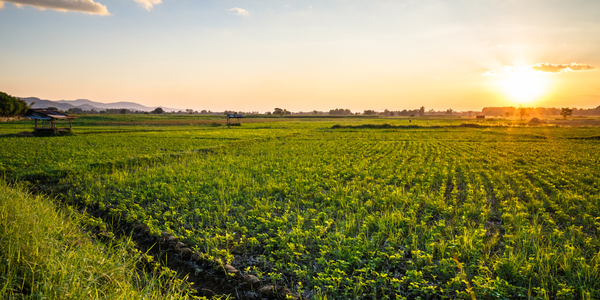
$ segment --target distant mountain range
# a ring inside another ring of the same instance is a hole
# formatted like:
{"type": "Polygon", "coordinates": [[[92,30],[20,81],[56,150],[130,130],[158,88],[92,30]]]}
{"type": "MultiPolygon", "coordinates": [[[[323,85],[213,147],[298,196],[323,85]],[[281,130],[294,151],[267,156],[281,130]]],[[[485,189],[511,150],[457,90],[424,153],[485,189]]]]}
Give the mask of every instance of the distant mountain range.
{"type": "MultiPolygon", "coordinates": [[[[94,109],[98,111],[106,109],[126,109],[138,111],[152,111],[157,107],[149,107],[133,102],[125,102],[105,103],[97,102],[85,99],[69,100],[58,100],[54,101],[50,100],[45,100],[35,97],[20,98],[28,103],[34,102],[33,108],[40,108],[55,107],[61,110],[65,111],[71,108],[79,108],[85,110],[89,110],[94,109]]],[[[179,111],[180,109],[161,107],[163,110],[168,112],[173,111],[179,111]]]]}

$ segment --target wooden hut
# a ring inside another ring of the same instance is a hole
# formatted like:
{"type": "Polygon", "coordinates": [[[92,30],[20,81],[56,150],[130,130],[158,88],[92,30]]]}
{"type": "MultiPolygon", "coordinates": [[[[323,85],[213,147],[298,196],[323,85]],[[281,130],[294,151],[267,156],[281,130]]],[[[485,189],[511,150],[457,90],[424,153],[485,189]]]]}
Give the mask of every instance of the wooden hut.
{"type": "Polygon", "coordinates": [[[227,114],[226,117],[227,122],[227,126],[241,126],[239,119],[243,118],[245,117],[241,114],[234,113],[232,114],[227,114]],[[236,122],[233,122],[233,119],[236,119],[236,122]]]}
{"type": "Polygon", "coordinates": [[[478,115],[477,114],[476,119],[478,123],[480,119],[482,121],[480,122],[485,122],[485,115],[478,115]]]}
{"type": "Polygon", "coordinates": [[[67,129],[72,129],[72,120],[76,118],[76,117],[65,114],[58,111],[45,109],[30,109],[22,116],[24,117],[32,119],[35,121],[34,130],[37,132],[41,131],[58,133],[60,131],[64,131],[68,128],[57,128],[57,121],[69,121],[69,128],[67,129]]]}

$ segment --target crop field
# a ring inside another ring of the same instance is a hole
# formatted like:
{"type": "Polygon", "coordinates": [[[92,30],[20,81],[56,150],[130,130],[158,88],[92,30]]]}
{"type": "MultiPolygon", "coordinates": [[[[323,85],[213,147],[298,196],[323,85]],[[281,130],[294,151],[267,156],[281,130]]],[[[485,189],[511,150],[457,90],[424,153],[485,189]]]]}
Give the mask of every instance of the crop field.
{"type": "MultiPolygon", "coordinates": [[[[432,120],[430,125],[419,119],[408,127],[406,120],[320,120],[316,119],[245,124],[238,128],[189,125],[162,126],[87,126],[74,136],[48,137],[0,136],[0,170],[5,177],[57,195],[63,203],[100,209],[110,219],[119,218],[130,224],[143,224],[157,237],[165,230],[208,259],[216,259],[233,266],[245,274],[255,275],[262,283],[283,286],[308,299],[600,299],[600,127],[515,126],[459,126],[462,121],[432,120]],[[396,125],[387,128],[382,123],[396,125]]],[[[10,132],[18,132],[20,127],[14,124],[10,132]]]]}

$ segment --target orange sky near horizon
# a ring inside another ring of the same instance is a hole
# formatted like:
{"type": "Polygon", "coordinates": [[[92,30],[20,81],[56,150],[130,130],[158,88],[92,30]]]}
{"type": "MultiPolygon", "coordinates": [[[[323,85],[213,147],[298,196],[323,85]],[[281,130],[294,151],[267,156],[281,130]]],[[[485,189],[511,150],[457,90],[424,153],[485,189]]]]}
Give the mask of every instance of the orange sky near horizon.
{"type": "Polygon", "coordinates": [[[514,2],[510,1],[364,1],[319,1],[312,3],[301,1],[261,1],[257,2],[225,1],[190,2],[184,1],[153,1],[85,0],[88,6],[61,12],[49,6],[50,0],[25,1],[33,5],[20,5],[18,0],[5,1],[0,10],[0,38],[8,47],[0,47],[0,90],[18,97],[37,97],[50,100],[88,99],[101,102],[131,101],[145,105],[202,110],[271,111],[275,106],[294,111],[328,110],[336,108],[390,110],[413,109],[423,106],[437,110],[477,110],[493,106],[598,107],[600,102],[600,21],[595,12],[600,11],[600,2],[591,0],[514,2]]]}

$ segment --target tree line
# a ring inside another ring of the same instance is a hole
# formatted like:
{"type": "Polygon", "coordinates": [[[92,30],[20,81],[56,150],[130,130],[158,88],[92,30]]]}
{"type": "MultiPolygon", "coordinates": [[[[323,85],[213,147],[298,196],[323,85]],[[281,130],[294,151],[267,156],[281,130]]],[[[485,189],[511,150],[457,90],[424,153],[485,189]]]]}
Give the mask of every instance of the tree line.
{"type": "MultiPolygon", "coordinates": [[[[21,98],[14,97],[3,92],[0,92],[0,117],[9,117],[20,116],[24,114],[30,107],[25,101],[20,99],[21,98]]],[[[32,106],[35,103],[31,103],[32,106]]]]}
{"type": "MultiPolygon", "coordinates": [[[[429,115],[448,115],[459,114],[471,116],[473,114],[480,114],[476,111],[458,112],[450,108],[446,110],[438,111],[431,109],[426,111],[425,107],[421,106],[419,109],[406,110],[408,109],[393,111],[386,109],[384,111],[366,110],[362,112],[353,112],[349,109],[339,108],[332,109],[328,112],[317,111],[307,112],[292,112],[282,108],[275,108],[272,112],[268,111],[263,114],[268,115],[280,115],[303,114],[322,115],[326,114],[343,116],[348,115],[383,116],[406,116],[411,117],[429,115]]],[[[590,109],[565,108],[525,107],[486,107],[482,109],[481,114],[489,116],[508,117],[522,117],[549,115],[560,115],[565,118],[571,115],[600,115],[600,106],[590,109]]],[[[34,103],[28,104],[22,99],[0,92],[0,117],[10,117],[23,115],[34,103]]],[[[161,114],[166,113],[162,108],[158,107],[154,111],[148,112],[126,109],[107,109],[99,111],[93,110],[84,110],[80,108],[70,108],[65,112],[71,114],[79,114],[83,113],[94,114],[161,114]]],[[[172,112],[176,114],[220,114],[209,110],[195,111],[191,108],[184,111],[172,112]]],[[[253,112],[246,112],[249,114],[261,114],[257,111],[253,112]]],[[[47,109],[53,109],[59,111],[54,106],[47,109]]],[[[234,112],[226,110],[225,114],[234,112]]]]}
{"type": "Polygon", "coordinates": [[[572,108],[536,107],[486,107],[482,109],[482,114],[489,116],[507,117],[520,116],[532,116],[559,115],[564,116],[565,112],[568,115],[600,115],[600,106],[595,108],[585,109],[572,108]]]}

